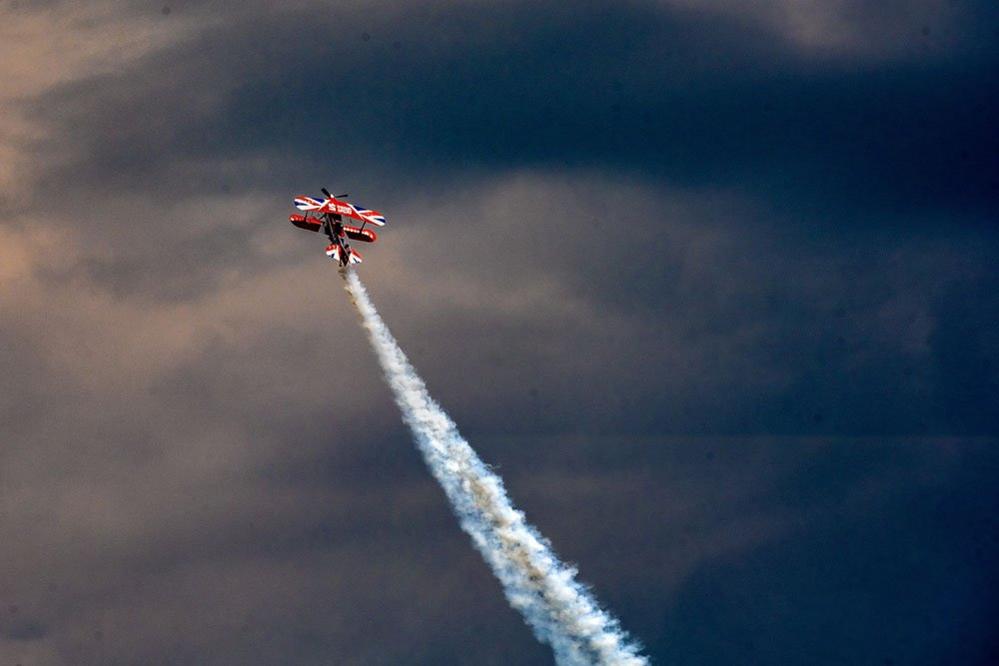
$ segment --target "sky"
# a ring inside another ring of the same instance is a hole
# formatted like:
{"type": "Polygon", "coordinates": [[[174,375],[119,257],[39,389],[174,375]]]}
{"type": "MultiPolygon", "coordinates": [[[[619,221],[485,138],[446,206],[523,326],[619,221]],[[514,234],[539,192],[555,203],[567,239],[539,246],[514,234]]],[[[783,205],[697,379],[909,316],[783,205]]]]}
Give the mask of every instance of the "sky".
{"type": "Polygon", "coordinates": [[[551,664],[460,529],[414,448],[320,239],[287,223],[294,196],[327,187],[388,217],[359,272],[383,316],[429,387],[482,457],[503,476],[513,499],[657,664],[987,664],[999,661],[992,619],[999,611],[999,408],[999,92],[999,7],[988,1],[725,0],[310,2],[1,1],[0,22],[0,664],[551,664]]]}

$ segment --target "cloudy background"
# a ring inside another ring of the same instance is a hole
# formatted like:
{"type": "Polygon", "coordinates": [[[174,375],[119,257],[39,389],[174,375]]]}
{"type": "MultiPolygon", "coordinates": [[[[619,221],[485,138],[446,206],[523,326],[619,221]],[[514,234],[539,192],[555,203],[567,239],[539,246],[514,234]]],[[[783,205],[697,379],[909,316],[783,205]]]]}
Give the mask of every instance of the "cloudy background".
{"type": "Polygon", "coordinates": [[[999,226],[999,13],[994,2],[653,0],[608,3],[512,2],[167,2],[2,0],[0,21],[0,664],[550,664],[456,524],[405,431],[320,240],[287,224],[292,196],[327,186],[386,213],[389,223],[360,271],[390,327],[469,440],[506,479],[514,498],[658,664],[985,664],[998,662],[999,550],[999,226]]]}

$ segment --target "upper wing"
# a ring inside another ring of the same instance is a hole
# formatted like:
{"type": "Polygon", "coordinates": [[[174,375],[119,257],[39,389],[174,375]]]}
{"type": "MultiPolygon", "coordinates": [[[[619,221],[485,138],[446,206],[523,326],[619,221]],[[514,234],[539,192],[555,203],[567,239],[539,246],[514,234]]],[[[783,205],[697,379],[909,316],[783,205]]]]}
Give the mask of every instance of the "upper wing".
{"type": "Polygon", "coordinates": [[[296,197],[294,201],[295,205],[299,210],[306,211],[313,211],[321,209],[326,201],[303,195],[296,197]]]}
{"type": "Polygon", "coordinates": [[[350,216],[355,219],[359,219],[366,222],[379,226],[384,226],[386,223],[385,217],[378,211],[367,209],[356,204],[349,204],[356,214],[350,216]]]}
{"type": "Polygon", "coordinates": [[[324,213],[336,214],[378,226],[383,226],[387,223],[385,218],[379,211],[368,209],[356,204],[344,202],[334,199],[321,199],[302,195],[295,198],[295,206],[301,211],[320,211],[324,213]]]}

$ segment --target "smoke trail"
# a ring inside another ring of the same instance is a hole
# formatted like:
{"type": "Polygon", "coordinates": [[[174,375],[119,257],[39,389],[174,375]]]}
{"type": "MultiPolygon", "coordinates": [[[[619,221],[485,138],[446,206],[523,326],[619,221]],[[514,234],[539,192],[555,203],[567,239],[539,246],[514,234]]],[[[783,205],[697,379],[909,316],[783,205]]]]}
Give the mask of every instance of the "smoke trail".
{"type": "Polygon", "coordinates": [[[511,605],[522,614],[538,639],[551,645],[558,664],[568,666],[595,664],[638,666],[648,663],[619,627],[617,621],[600,608],[590,593],[575,580],[576,570],[560,562],[539,532],[525,521],[524,514],[513,507],[500,478],[489,470],[459,433],[455,424],[433,399],[377,312],[360,280],[353,271],[340,271],[346,282],[346,289],[361,318],[405,422],[410,428],[429,468],[444,490],[461,524],[498,578],[511,605]]]}

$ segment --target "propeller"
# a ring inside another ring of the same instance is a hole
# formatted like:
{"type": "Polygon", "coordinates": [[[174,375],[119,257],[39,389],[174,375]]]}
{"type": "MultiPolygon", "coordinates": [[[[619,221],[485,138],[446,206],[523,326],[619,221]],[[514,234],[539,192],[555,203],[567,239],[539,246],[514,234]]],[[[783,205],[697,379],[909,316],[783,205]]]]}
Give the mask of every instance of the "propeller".
{"type": "MultiPolygon", "coordinates": [[[[334,198],[330,193],[324,186],[322,189],[321,187],[321,191],[328,199],[333,198],[334,198]]],[[[343,193],[345,194],[340,194],[335,197],[337,198],[348,197],[350,193],[343,193]]]]}

